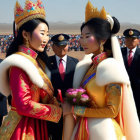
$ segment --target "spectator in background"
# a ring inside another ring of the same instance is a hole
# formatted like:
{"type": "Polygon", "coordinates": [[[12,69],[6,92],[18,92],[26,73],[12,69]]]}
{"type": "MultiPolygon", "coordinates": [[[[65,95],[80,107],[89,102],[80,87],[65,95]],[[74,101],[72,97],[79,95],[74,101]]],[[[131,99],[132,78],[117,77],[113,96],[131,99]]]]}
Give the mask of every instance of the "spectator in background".
{"type": "Polygon", "coordinates": [[[129,76],[132,88],[135,101],[137,110],[137,112],[140,120],[140,106],[139,99],[140,83],[140,48],[138,48],[139,43],[139,39],[140,33],[138,30],[134,29],[128,29],[126,30],[125,30],[123,34],[124,34],[125,38],[125,43],[126,47],[124,48],[122,48],[122,53],[126,69],[129,76]]]}
{"type": "MultiPolygon", "coordinates": [[[[58,94],[58,90],[59,88],[62,92],[62,97],[65,97],[65,93],[68,88],[72,88],[73,78],[74,73],[77,62],[78,64],[78,59],[71,57],[67,55],[68,49],[69,36],[65,34],[57,34],[52,37],[51,40],[53,42],[53,46],[52,47],[55,54],[55,55],[49,57],[49,61],[51,65],[51,81],[54,88],[54,96],[58,97],[59,93],[58,94]]],[[[50,135],[51,133],[52,139],[53,140],[62,140],[63,121],[63,117],[62,117],[58,124],[50,122],[48,122],[48,129],[50,135]]]]}

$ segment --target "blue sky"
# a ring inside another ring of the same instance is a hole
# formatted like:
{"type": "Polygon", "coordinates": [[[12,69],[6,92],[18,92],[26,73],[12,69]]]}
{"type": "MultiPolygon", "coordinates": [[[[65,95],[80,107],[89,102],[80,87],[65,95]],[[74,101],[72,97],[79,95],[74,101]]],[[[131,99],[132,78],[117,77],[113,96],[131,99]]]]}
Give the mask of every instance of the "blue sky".
{"type": "MultiPolygon", "coordinates": [[[[49,22],[56,22],[60,21],[70,23],[75,23],[82,22],[84,21],[85,11],[85,7],[88,0],[42,0],[46,10],[46,20],[49,22]]],[[[107,12],[111,14],[110,15],[114,16],[122,23],[126,22],[129,23],[133,23],[140,24],[140,0],[90,0],[94,6],[98,7],[100,9],[104,6],[107,12]]],[[[14,14],[13,16],[14,10],[14,6],[16,2],[16,0],[2,0],[0,6],[0,23],[11,23],[13,22],[14,14]]],[[[24,4],[25,0],[18,0],[23,7],[24,7],[24,4]]],[[[34,2],[37,0],[31,0],[34,2]]]]}

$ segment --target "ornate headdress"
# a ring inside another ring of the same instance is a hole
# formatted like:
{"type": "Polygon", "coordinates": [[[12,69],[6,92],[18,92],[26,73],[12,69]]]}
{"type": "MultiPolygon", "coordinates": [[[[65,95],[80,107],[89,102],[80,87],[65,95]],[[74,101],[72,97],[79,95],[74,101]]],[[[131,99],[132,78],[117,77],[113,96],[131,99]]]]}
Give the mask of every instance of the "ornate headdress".
{"type": "Polygon", "coordinates": [[[109,14],[107,14],[104,7],[99,11],[98,10],[98,9],[94,7],[90,1],[88,0],[88,2],[86,6],[85,13],[85,22],[87,22],[89,20],[93,18],[100,18],[106,20],[110,23],[111,27],[111,30],[113,28],[114,24],[114,22],[112,18],[109,14]]]}
{"type": "Polygon", "coordinates": [[[25,4],[25,8],[23,9],[18,2],[18,1],[16,2],[14,14],[15,20],[15,22],[17,26],[17,28],[20,28],[21,26],[22,25],[26,22],[35,18],[38,18],[45,19],[46,17],[44,6],[43,7],[42,2],[41,0],[37,0],[37,2],[35,4],[31,1],[30,0],[26,0],[25,4]]]}
{"type": "Polygon", "coordinates": [[[92,18],[101,18],[106,20],[107,19],[107,15],[104,7],[100,10],[102,11],[98,11],[98,9],[94,7],[90,1],[89,0],[86,6],[85,15],[85,22],[86,22],[92,18]]]}

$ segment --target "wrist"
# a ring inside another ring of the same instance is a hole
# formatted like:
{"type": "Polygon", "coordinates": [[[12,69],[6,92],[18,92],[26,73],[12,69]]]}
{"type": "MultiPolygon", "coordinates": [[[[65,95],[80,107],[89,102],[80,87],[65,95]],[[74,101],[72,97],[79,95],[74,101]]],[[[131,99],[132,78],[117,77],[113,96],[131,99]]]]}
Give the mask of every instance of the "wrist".
{"type": "Polygon", "coordinates": [[[72,106],[71,113],[74,114],[74,106],[72,106]]]}

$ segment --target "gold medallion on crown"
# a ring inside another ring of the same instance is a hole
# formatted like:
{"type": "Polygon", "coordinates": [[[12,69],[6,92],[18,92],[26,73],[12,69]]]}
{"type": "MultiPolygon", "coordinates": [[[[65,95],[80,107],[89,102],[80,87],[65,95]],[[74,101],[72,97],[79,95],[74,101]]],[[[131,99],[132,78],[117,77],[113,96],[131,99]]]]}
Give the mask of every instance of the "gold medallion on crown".
{"type": "Polygon", "coordinates": [[[18,1],[16,2],[15,9],[14,13],[15,21],[16,24],[18,29],[26,22],[33,19],[38,18],[45,19],[46,17],[45,10],[41,0],[37,0],[37,2],[35,3],[31,2],[33,1],[27,0],[26,0],[24,9],[21,7],[18,1]]]}
{"type": "Polygon", "coordinates": [[[99,11],[98,10],[98,9],[94,7],[90,1],[89,0],[86,6],[85,15],[85,22],[86,22],[91,19],[94,18],[100,18],[106,20],[107,18],[107,14],[104,7],[99,11]]]}

